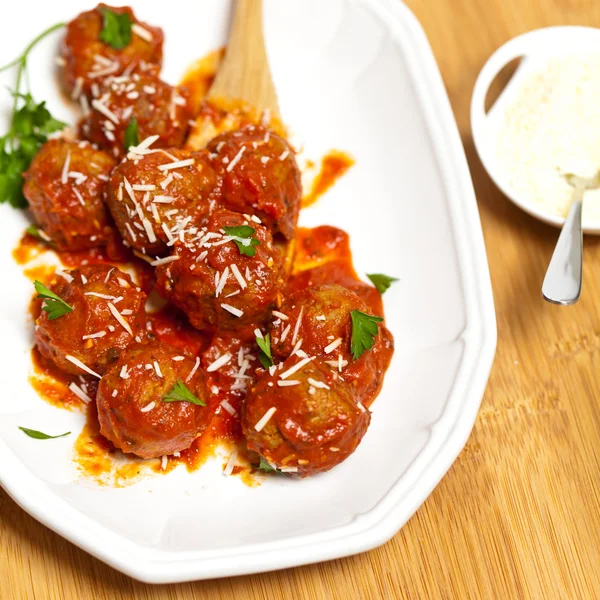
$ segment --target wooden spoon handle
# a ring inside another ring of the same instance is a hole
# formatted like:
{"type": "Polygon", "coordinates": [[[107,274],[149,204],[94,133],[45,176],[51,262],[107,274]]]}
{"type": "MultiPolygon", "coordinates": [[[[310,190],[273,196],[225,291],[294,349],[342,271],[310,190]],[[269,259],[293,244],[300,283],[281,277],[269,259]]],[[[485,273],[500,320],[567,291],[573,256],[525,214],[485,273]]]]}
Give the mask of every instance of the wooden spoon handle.
{"type": "Polygon", "coordinates": [[[209,93],[209,99],[239,99],[248,103],[260,112],[268,108],[274,117],[279,118],[279,110],[277,97],[271,76],[264,43],[262,23],[262,0],[236,0],[233,21],[225,56],[209,93]]]}

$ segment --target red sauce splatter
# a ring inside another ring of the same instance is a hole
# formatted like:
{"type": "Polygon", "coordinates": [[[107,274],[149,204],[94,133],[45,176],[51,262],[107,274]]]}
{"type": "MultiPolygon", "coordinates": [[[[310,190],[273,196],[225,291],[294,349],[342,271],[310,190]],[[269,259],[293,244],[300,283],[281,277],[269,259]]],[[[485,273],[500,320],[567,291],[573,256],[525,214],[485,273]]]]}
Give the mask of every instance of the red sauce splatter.
{"type": "Polygon", "coordinates": [[[302,207],[306,207],[313,204],[340,178],[354,165],[355,161],[351,156],[344,152],[337,150],[331,150],[322,160],[317,174],[313,182],[310,192],[303,197],[302,202],[302,207]]]}
{"type": "Polygon", "coordinates": [[[27,233],[24,233],[15,249],[13,251],[13,257],[17,264],[23,265],[31,261],[50,248],[48,245],[35,237],[27,233]]]}

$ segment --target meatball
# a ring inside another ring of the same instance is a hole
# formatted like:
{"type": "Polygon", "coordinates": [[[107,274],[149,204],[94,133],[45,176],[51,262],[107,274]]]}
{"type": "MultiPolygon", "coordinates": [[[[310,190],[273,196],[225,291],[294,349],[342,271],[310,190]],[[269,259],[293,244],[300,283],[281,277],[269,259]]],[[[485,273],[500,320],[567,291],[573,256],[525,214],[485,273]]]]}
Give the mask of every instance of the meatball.
{"type": "Polygon", "coordinates": [[[127,453],[132,453],[147,459],[171,454],[188,448],[194,440],[210,423],[212,412],[208,407],[189,401],[194,399],[205,404],[207,396],[203,374],[195,362],[170,345],[155,340],[145,344],[134,344],[121,353],[119,359],[106,373],[100,382],[96,399],[101,433],[118,448],[127,453]]]}
{"type": "Polygon", "coordinates": [[[164,255],[167,251],[167,242],[180,234],[180,230],[191,233],[191,227],[200,223],[208,214],[210,207],[218,193],[218,179],[210,164],[205,152],[192,153],[182,150],[170,149],[147,154],[137,159],[125,160],[114,170],[106,191],[106,203],[124,240],[133,248],[150,255],[164,255]],[[172,170],[164,169],[167,164],[183,160],[193,160],[193,164],[172,170]]]}
{"type": "Polygon", "coordinates": [[[355,292],[336,284],[323,284],[300,290],[287,297],[271,326],[271,343],[273,356],[283,360],[296,352],[310,356],[320,357],[333,370],[343,374],[345,380],[360,388],[361,401],[367,404],[377,394],[383,382],[383,377],[389,361],[393,338],[383,323],[378,323],[378,334],[372,349],[364,352],[358,359],[353,359],[351,351],[352,326],[351,311],[356,310],[372,315],[370,308],[355,292]]]}
{"type": "Polygon", "coordinates": [[[170,262],[160,265],[156,270],[158,291],[186,313],[193,327],[210,331],[235,331],[237,336],[246,338],[245,328],[251,332],[258,323],[267,318],[283,285],[281,257],[273,245],[272,236],[266,228],[246,219],[241,215],[221,208],[213,213],[206,225],[194,238],[184,242],[176,242],[170,262]],[[254,253],[249,257],[242,252],[254,253]],[[224,228],[241,228],[233,231],[224,228]]]}
{"type": "Polygon", "coordinates": [[[95,9],[81,13],[67,25],[66,33],[61,45],[61,55],[64,60],[64,83],[70,94],[76,99],[82,93],[90,97],[93,84],[100,84],[106,77],[121,75],[126,68],[128,72],[142,65],[149,64],[160,68],[162,57],[163,32],[160,28],[152,27],[137,20],[130,7],[109,7],[100,3],[95,9]],[[107,18],[104,13],[107,9],[119,15],[128,14],[134,25],[129,43],[122,48],[114,48],[100,38],[107,18]]]}
{"type": "Polygon", "coordinates": [[[88,142],[73,142],[60,139],[54,139],[45,143],[40,149],[24,175],[25,183],[22,191],[29,202],[29,206],[37,222],[58,249],[75,251],[106,244],[112,229],[102,198],[105,186],[115,162],[113,158],[105,152],[94,149],[88,142]]]}
{"type": "Polygon", "coordinates": [[[355,293],[340,285],[322,284],[300,290],[288,296],[278,312],[280,317],[273,322],[271,335],[274,354],[282,359],[288,357],[297,343],[302,340],[301,348],[310,355],[324,355],[342,353],[344,359],[349,359],[352,328],[351,310],[359,310],[366,313],[370,312],[364,301],[355,293]],[[338,340],[342,341],[332,350],[327,349],[338,340]]]}
{"type": "Polygon", "coordinates": [[[364,435],[370,422],[370,413],[359,401],[355,387],[350,385],[328,367],[316,361],[310,362],[287,378],[282,379],[288,369],[299,363],[297,357],[290,357],[272,376],[267,372],[251,387],[242,408],[242,428],[250,449],[255,450],[273,466],[285,472],[292,472],[305,476],[329,470],[344,460],[354,451],[364,435]]]}
{"type": "Polygon", "coordinates": [[[72,361],[79,361],[98,374],[102,374],[118,357],[120,352],[135,340],[145,336],[145,294],[134,285],[130,277],[116,268],[105,265],[89,265],[63,274],[51,287],[51,291],[72,307],[73,311],[53,320],[48,318],[48,312],[42,311],[36,322],[35,341],[42,355],[51,360],[63,371],[74,374],[83,374],[84,370],[72,361]],[[118,311],[119,319],[114,316],[118,311]]]}
{"type": "Polygon", "coordinates": [[[135,123],[140,142],[151,136],[159,136],[153,143],[154,147],[179,147],[183,145],[188,126],[190,115],[187,103],[187,89],[173,87],[161,80],[152,71],[140,71],[131,75],[108,78],[99,89],[98,96],[92,100],[90,109],[82,121],[80,128],[83,137],[112,152],[115,157],[125,156],[125,134],[129,126],[135,123]]]}
{"type": "Polygon", "coordinates": [[[207,149],[211,152],[214,168],[223,176],[223,205],[231,210],[256,215],[270,229],[273,234],[280,233],[287,239],[294,238],[301,200],[301,187],[300,174],[295,158],[295,152],[282,137],[260,126],[249,125],[232,132],[227,132],[216,137],[208,144],[207,149]]]}

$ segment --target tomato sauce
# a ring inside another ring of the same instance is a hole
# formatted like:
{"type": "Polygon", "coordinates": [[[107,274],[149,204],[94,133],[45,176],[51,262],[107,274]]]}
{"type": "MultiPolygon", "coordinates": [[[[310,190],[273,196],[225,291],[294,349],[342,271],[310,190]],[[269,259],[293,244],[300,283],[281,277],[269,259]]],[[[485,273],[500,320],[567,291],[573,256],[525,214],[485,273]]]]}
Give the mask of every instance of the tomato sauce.
{"type": "Polygon", "coordinates": [[[337,150],[331,150],[327,155],[322,158],[319,170],[312,184],[311,190],[302,198],[302,207],[304,208],[313,204],[329,189],[333,186],[335,182],[345,174],[355,163],[354,159],[347,153],[337,150]]]}
{"type": "MultiPolygon", "coordinates": [[[[181,452],[179,457],[170,456],[164,470],[160,460],[145,461],[118,451],[100,433],[94,403],[87,405],[69,390],[68,386],[76,378],[61,371],[48,361],[34,348],[31,355],[35,373],[30,376],[30,383],[43,399],[56,406],[70,410],[86,410],[87,422],[75,445],[75,460],[82,473],[103,484],[126,485],[150,470],[159,473],[169,472],[178,464],[183,464],[189,472],[195,471],[223,448],[236,448],[239,454],[232,474],[240,476],[247,485],[255,485],[260,482],[253,467],[258,461],[258,456],[246,448],[239,419],[240,397],[222,390],[210,401],[218,406],[225,397],[237,413],[235,417],[219,407],[207,429],[197,438],[189,449],[181,452]]],[[[349,236],[342,230],[329,226],[313,228],[298,228],[295,243],[295,254],[289,286],[289,292],[317,283],[338,283],[355,290],[361,295],[375,314],[382,314],[381,298],[374,288],[360,281],[353,267],[349,236]]],[[[210,336],[193,328],[183,313],[171,305],[167,305],[147,317],[147,330],[161,341],[171,344],[192,357],[201,356],[211,342],[210,336]]],[[[89,251],[80,253],[61,253],[61,260],[74,267],[86,260],[97,262],[111,262],[103,253],[89,251]]],[[[145,274],[147,286],[152,284],[152,267],[135,258],[128,265],[145,274]]],[[[41,301],[33,299],[30,311],[34,320],[39,313],[41,301]]],[[[96,382],[85,378],[89,395],[94,398],[96,382]]],[[[49,280],[55,268],[45,266],[47,274],[44,280],[49,280]]],[[[207,373],[207,382],[209,387],[214,383],[207,373]]]]}
{"type": "Polygon", "coordinates": [[[196,115],[214,80],[217,71],[225,53],[225,48],[220,48],[196,60],[187,70],[180,83],[183,86],[187,88],[190,94],[189,98],[194,115],[196,115]]]}
{"type": "MultiPolygon", "coordinates": [[[[257,476],[258,455],[247,449],[239,420],[241,395],[219,386],[215,374],[206,373],[209,390],[219,387],[218,393],[213,392],[210,402],[215,409],[213,418],[207,429],[180,456],[169,456],[166,465],[159,459],[143,460],[131,455],[125,455],[101,435],[95,403],[86,404],[68,388],[73,381],[84,388],[91,398],[95,397],[97,381],[65,374],[47,362],[34,347],[31,354],[34,371],[29,382],[42,398],[54,405],[65,409],[85,411],[87,419],[85,426],[75,443],[75,461],[82,474],[102,484],[121,486],[130,484],[149,472],[166,473],[182,463],[188,471],[195,471],[211,457],[237,451],[236,465],[232,472],[248,485],[258,485],[263,478],[257,476]],[[220,405],[225,398],[235,413],[231,414],[220,405]]],[[[353,266],[348,234],[333,227],[326,226],[313,229],[298,228],[295,241],[285,247],[289,262],[290,277],[287,292],[317,283],[339,283],[359,293],[375,314],[382,314],[381,298],[375,289],[359,280],[353,266]]],[[[147,332],[192,357],[202,356],[214,341],[208,335],[193,328],[183,313],[172,306],[167,305],[147,315],[147,332]]],[[[106,247],[77,252],[60,252],[60,259],[67,269],[93,263],[115,264],[134,274],[139,285],[150,295],[155,286],[154,269],[123,245],[118,235],[114,235],[106,247]]],[[[226,111],[203,102],[224,52],[222,48],[199,60],[188,70],[182,82],[190,91],[195,113],[210,119],[218,125],[226,111]]],[[[303,207],[312,204],[340,178],[355,162],[350,156],[340,151],[331,151],[322,161],[312,187],[303,200],[303,207]]],[[[29,263],[46,251],[53,251],[53,247],[26,233],[12,254],[17,263],[25,266],[25,275],[49,284],[55,267],[40,265],[27,267],[29,263]]],[[[34,320],[40,312],[41,301],[33,299],[29,309],[34,320]]],[[[243,110],[236,108],[238,120],[247,118],[243,110]]]]}
{"type": "Polygon", "coordinates": [[[13,257],[17,264],[22,265],[30,262],[49,249],[48,245],[35,237],[25,232],[13,252],[13,257]]]}
{"type": "MultiPolygon", "coordinates": [[[[32,386],[41,397],[52,405],[69,410],[78,410],[84,407],[85,403],[68,388],[71,382],[77,379],[71,375],[65,373],[56,367],[54,364],[43,357],[38,350],[36,346],[31,349],[31,358],[34,372],[29,377],[29,381],[32,386]]],[[[89,396],[93,398],[96,392],[97,384],[87,378],[82,377],[78,383],[86,389],[89,396]]]]}

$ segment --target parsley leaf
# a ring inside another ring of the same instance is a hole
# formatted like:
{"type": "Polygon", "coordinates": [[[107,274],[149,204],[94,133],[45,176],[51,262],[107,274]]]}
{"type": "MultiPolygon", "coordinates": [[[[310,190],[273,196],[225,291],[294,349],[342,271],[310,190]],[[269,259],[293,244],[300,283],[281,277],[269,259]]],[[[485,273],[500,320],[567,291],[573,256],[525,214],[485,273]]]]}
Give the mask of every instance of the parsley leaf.
{"type": "Polygon", "coordinates": [[[138,123],[136,118],[132,117],[129,122],[125,132],[124,139],[124,148],[126,152],[129,151],[130,146],[136,146],[140,143],[139,136],[138,123]]]}
{"type": "Polygon", "coordinates": [[[237,238],[233,240],[236,244],[241,254],[252,258],[255,254],[255,246],[260,245],[260,241],[252,236],[255,232],[255,229],[247,225],[243,225],[245,226],[231,227],[224,226],[223,229],[227,235],[237,238]]]}
{"type": "Polygon", "coordinates": [[[367,274],[367,276],[374,285],[378,291],[382,294],[390,287],[393,282],[399,281],[397,278],[385,275],[386,274],[367,274]]]}
{"type": "Polygon", "coordinates": [[[383,318],[370,315],[357,310],[350,311],[352,323],[351,352],[355,360],[359,358],[366,350],[370,350],[373,347],[374,339],[378,332],[378,327],[377,323],[383,321],[383,318]]]}
{"type": "Polygon", "coordinates": [[[19,429],[23,431],[27,435],[32,438],[37,439],[43,440],[48,439],[54,439],[64,437],[70,434],[70,431],[56,436],[46,434],[42,432],[35,430],[19,426],[19,429]]]}
{"type": "Polygon", "coordinates": [[[36,104],[31,95],[13,92],[14,102],[14,108],[11,123],[11,128],[8,134],[0,139],[0,202],[8,201],[14,208],[23,208],[27,206],[27,202],[22,193],[23,179],[22,173],[26,171],[41,145],[47,141],[49,134],[64,128],[66,124],[54,119],[43,102],[36,104]]]}
{"type": "Polygon", "coordinates": [[[274,364],[271,352],[270,343],[270,334],[268,334],[263,338],[256,337],[256,342],[260,350],[259,355],[259,359],[264,368],[267,369],[274,364]]]}
{"type": "Polygon", "coordinates": [[[258,470],[262,470],[266,473],[268,473],[272,472],[276,474],[281,474],[281,471],[280,471],[271,465],[264,457],[260,456],[260,463],[258,467],[257,468],[258,470]]]}
{"type": "Polygon", "coordinates": [[[127,13],[117,13],[105,7],[100,7],[99,10],[102,14],[103,18],[103,26],[98,38],[106,44],[117,50],[123,49],[131,42],[132,34],[132,25],[134,22],[131,16],[127,13]]]}
{"type": "Polygon", "coordinates": [[[171,391],[162,398],[162,402],[189,402],[196,405],[203,406],[207,404],[195,396],[185,385],[179,378],[171,391]]]}
{"type": "Polygon", "coordinates": [[[53,248],[55,245],[46,234],[36,226],[32,224],[26,228],[25,233],[43,242],[53,248]]]}
{"type": "Polygon", "coordinates": [[[37,297],[46,300],[42,308],[48,313],[48,319],[53,320],[73,311],[73,307],[68,304],[58,296],[55,294],[40,282],[36,280],[33,285],[38,293],[37,297]]]}
{"type": "MultiPolygon", "coordinates": [[[[38,42],[51,33],[65,25],[60,23],[49,28],[36,37],[26,48],[22,54],[16,59],[0,68],[0,72],[12,67],[17,67],[15,90],[13,94],[13,106],[10,129],[6,135],[0,138],[0,203],[7,202],[16,208],[23,208],[27,206],[27,202],[22,192],[24,182],[22,173],[26,171],[39,148],[48,139],[48,135],[65,127],[64,123],[53,118],[43,102],[36,104],[30,93],[22,94],[20,90],[26,69],[28,55],[38,42]]],[[[27,88],[29,82],[25,76],[27,88]]]]}
{"type": "Polygon", "coordinates": [[[35,225],[31,224],[26,228],[25,232],[33,237],[37,238],[41,240],[42,238],[39,232],[39,230],[35,225]]]}

